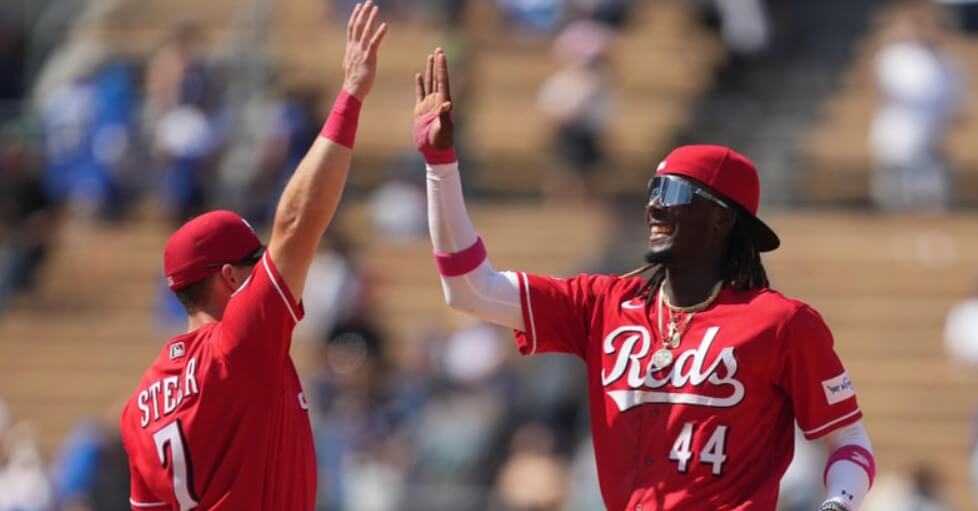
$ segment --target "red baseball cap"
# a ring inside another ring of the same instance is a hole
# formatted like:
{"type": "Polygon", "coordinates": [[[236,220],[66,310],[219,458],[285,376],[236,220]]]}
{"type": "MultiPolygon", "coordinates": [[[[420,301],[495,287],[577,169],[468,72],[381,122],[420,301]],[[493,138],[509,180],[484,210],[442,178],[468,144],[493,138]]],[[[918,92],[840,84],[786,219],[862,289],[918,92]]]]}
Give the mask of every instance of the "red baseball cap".
{"type": "Polygon", "coordinates": [[[170,290],[177,291],[218,272],[223,264],[246,263],[256,262],[263,252],[264,248],[252,227],[238,214],[225,210],[215,210],[201,215],[187,222],[171,235],[164,249],[164,272],[170,290]]]}
{"type": "Polygon", "coordinates": [[[660,163],[656,173],[662,175],[675,175],[689,178],[707,187],[737,207],[748,224],[758,250],[762,252],[776,250],[780,245],[780,240],[774,231],[757,217],[760,198],[760,184],[755,166],[751,160],[727,147],[714,145],[689,145],[676,148],[660,163]]]}

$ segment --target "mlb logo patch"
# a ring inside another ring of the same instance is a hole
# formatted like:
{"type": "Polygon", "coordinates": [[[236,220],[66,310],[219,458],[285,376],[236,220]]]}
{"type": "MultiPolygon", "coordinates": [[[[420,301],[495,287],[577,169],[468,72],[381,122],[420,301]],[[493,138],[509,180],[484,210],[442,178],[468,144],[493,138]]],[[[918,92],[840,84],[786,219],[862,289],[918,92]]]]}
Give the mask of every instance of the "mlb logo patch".
{"type": "Polygon", "coordinates": [[[828,404],[832,405],[838,403],[855,396],[854,386],[851,380],[845,371],[843,373],[833,378],[822,381],[822,385],[828,404]]]}
{"type": "Polygon", "coordinates": [[[185,346],[183,342],[177,342],[170,346],[169,351],[169,358],[172,360],[185,356],[185,346]]]}

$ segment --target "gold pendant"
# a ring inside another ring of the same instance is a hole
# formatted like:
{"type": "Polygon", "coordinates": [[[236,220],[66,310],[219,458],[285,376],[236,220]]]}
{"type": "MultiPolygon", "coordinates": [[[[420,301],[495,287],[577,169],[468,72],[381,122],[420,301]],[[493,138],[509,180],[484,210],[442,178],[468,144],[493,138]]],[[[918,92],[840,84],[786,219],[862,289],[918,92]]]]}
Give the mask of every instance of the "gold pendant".
{"type": "Polygon", "coordinates": [[[679,347],[681,340],[681,334],[678,332],[676,332],[671,335],[669,342],[668,348],[675,349],[679,347]]]}
{"type": "Polygon", "coordinates": [[[668,330],[664,340],[665,347],[674,349],[678,347],[680,342],[680,334],[678,330],[678,323],[672,322],[668,325],[668,330]]]}
{"type": "Polygon", "coordinates": [[[660,370],[665,368],[669,366],[673,361],[673,356],[672,352],[667,349],[663,348],[654,353],[652,359],[654,370],[660,370]]]}

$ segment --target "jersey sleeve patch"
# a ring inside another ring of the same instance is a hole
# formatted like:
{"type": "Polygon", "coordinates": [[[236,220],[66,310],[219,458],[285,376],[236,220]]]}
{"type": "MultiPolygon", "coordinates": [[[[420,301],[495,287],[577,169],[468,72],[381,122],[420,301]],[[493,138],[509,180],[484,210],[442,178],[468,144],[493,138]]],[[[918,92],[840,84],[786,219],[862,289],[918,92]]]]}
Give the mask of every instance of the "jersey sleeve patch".
{"type": "Polygon", "coordinates": [[[823,381],[822,386],[827,403],[831,405],[844,401],[855,396],[855,392],[853,384],[846,371],[837,376],[823,381]]]}

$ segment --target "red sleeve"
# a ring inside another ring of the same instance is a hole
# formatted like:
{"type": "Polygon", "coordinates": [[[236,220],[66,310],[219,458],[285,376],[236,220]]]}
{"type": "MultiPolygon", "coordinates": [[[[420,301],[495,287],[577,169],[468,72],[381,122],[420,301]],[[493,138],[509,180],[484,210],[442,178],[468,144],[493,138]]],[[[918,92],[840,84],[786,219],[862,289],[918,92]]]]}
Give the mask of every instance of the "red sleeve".
{"type": "Polygon", "coordinates": [[[233,358],[242,358],[263,364],[283,363],[288,353],[294,328],[304,313],[302,306],[295,299],[276,269],[267,251],[254,268],[249,278],[232,297],[224,313],[220,338],[220,347],[226,356],[233,358]]]}
{"type": "Polygon", "coordinates": [[[137,511],[169,509],[169,505],[155,496],[132,463],[130,454],[129,468],[130,474],[130,508],[137,511]]]}
{"type": "Polygon", "coordinates": [[[525,331],[515,331],[516,342],[520,352],[526,356],[538,353],[557,352],[574,354],[584,358],[586,345],[589,334],[590,317],[593,305],[592,277],[583,274],[566,279],[522,273],[518,273],[521,301],[525,331]]]}
{"type": "Polygon", "coordinates": [[[862,415],[858,405],[853,385],[833,347],[832,335],[820,315],[812,308],[805,306],[798,310],[783,327],[787,351],[781,373],[781,386],[791,398],[798,423],[808,440],[818,438],[838,428],[856,422],[862,415]]]}

